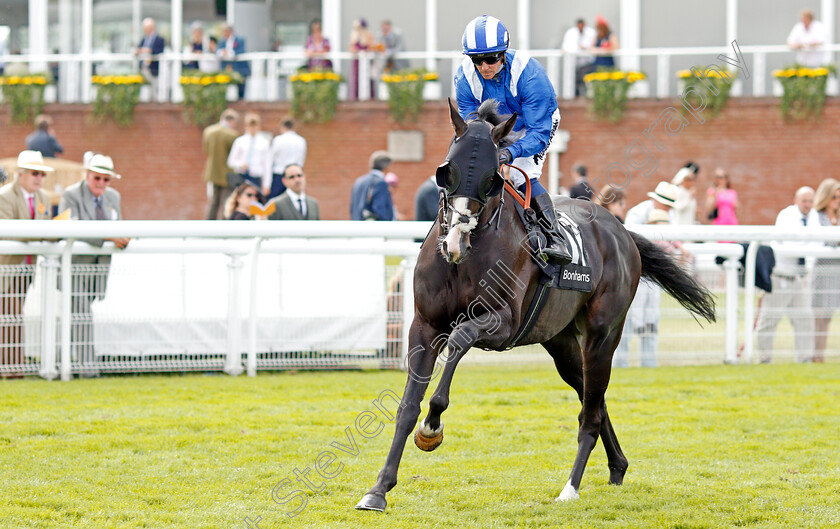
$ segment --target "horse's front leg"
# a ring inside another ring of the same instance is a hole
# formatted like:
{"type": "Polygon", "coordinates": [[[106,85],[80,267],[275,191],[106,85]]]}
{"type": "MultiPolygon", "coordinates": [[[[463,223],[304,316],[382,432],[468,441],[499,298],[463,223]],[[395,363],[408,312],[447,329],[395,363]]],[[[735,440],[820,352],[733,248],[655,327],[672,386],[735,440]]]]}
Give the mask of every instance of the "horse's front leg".
{"type": "Polygon", "coordinates": [[[379,474],[376,483],[355,507],[359,509],[383,511],[387,504],[385,496],[396,484],[398,469],[407,438],[415,426],[420,413],[420,404],[430,381],[437,356],[446,340],[435,340],[436,332],[415,315],[409,334],[409,350],[407,361],[408,376],[400,406],[396,416],[394,437],[385,464],[379,474]]]}
{"type": "Polygon", "coordinates": [[[448,341],[449,353],[439,382],[434,395],[430,398],[429,412],[427,416],[420,424],[415,435],[415,444],[424,451],[432,451],[442,443],[443,437],[443,426],[441,422],[441,414],[448,408],[450,388],[456,367],[468,350],[477,342],[481,341],[489,347],[500,346],[506,341],[510,334],[511,328],[511,313],[508,307],[497,309],[491,309],[477,317],[468,320],[456,326],[450,335],[448,341]]]}

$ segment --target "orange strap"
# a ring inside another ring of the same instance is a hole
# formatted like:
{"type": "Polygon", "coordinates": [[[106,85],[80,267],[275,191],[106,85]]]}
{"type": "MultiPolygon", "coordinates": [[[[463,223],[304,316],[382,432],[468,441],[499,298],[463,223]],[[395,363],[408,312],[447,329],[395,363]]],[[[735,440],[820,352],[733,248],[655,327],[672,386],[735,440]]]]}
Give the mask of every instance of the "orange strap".
{"type": "Polygon", "coordinates": [[[518,170],[524,175],[526,184],[525,198],[523,199],[511,182],[511,181],[505,178],[505,188],[510,195],[525,209],[530,209],[531,193],[531,186],[529,177],[525,171],[520,168],[510,164],[505,164],[514,169],[518,170]]]}

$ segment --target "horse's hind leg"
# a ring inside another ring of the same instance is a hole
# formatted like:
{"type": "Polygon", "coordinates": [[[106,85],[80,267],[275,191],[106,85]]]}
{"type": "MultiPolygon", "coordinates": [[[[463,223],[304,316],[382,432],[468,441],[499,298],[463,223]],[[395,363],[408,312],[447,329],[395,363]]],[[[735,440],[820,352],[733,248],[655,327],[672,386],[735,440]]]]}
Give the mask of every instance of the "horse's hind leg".
{"type": "MultiPolygon", "coordinates": [[[[556,368],[562,379],[574,389],[578,395],[579,400],[583,402],[583,381],[582,360],[578,340],[574,333],[574,323],[562,333],[550,341],[543,344],[554,360],[556,368]]],[[[610,474],[609,482],[618,486],[622,483],[628,464],[627,460],[621,449],[607,412],[606,404],[604,399],[601,410],[602,418],[600,432],[600,436],[606,452],[610,474]]],[[[580,426],[583,416],[581,411],[578,418],[580,426]]]]}
{"type": "Polygon", "coordinates": [[[626,459],[621,451],[607,415],[604,397],[609,380],[611,356],[620,338],[621,329],[612,329],[607,325],[589,328],[586,334],[583,355],[579,351],[577,341],[571,332],[567,331],[543,345],[552,353],[560,376],[575,389],[582,403],[582,408],[579,418],[578,450],[570,477],[558,500],[574,499],[579,497],[578,492],[586,464],[599,435],[603,438],[611,473],[610,482],[619,484],[627,467],[626,459]]]}

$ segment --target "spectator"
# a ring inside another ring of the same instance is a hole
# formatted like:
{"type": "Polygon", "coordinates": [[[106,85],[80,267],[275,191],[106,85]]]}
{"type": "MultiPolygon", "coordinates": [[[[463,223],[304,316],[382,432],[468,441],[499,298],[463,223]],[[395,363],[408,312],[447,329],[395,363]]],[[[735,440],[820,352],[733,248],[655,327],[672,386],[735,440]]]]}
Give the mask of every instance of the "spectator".
{"type": "Polygon", "coordinates": [[[619,222],[624,223],[626,212],[626,195],[623,190],[614,188],[609,185],[602,186],[599,196],[595,198],[594,202],[599,205],[607,209],[619,222]]]}
{"type": "Polygon", "coordinates": [[[271,201],[275,204],[275,211],[268,216],[269,220],[320,220],[319,205],[317,200],[305,194],[306,178],[302,166],[295,164],[291,164],[285,168],[283,176],[285,191],[271,201]]]}
{"type": "Polygon", "coordinates": [[[406,50],[403,36],[401,30],[393,26],[390,20],[382,20],[381,27],[381,33],[379,41],[384,49],[384,65],[383,70],[387,73],[407,69],[410,65],[406,59],[400,59],[395,56],[406,50]]]}
{"type": "Polygon", "coordinates": [[[588,52],[595,44],[597,36],[595,29],[586,26],[583,18],[579,18],[573,26],[567,30],[563,37],[562,46],[563,51],[571,54],[575,54],[575,96],[578,97],[585,95],[585,84],[583,80],[584,75],[592,70],[591,66],[594,59],[588,52]]]}
{"type": "MultiPolygon", "coordinates": [[[[373,33],[367,27],[366,19],[360,18],[353,21],[353,29],[350,37],[349,50],[354,56],[351,66],[349,84],[349,100],[358,100],[359,96],[359,63],[360,59],[356,56],[360,52],[364,52],[372,50],[375,44],[373,33]]],[[[371,98],[375,98],[375,83],[371,78],[370,87],[370,94],[371,98]]]]}
{"type": "MultiPolygon", "coordinates": [[[[619,350],[629,350],[629,343],[633,335],[638,335],[640,363],[641,367],[656,367],[658,350],[658,325],[660,318],[661,289],[652,282],[644,279],[639,282],[637,291],[629,311],[631,334],[621,339],[627,344],[625,348],[618,347],[613,361],[622,367],[627,367],[627,359],[618,355],[619,350]]],[[[691,256],[683,247],[680,241],[655,241],[670,253],[678,253],[680,261],[684,266],[689,266],[691,256]]],[[[672,224],[668,212],[662,209],[652,209],[647,220],[647,224],[658,225],[672,224]]]]}
{"type": "Polygon", "coordinates": [[[787,45],[792,49],[797,51],[796,58],[796,62],[806,67],[817,67],[821,66],[827,62],[824,52],[821,49],[826,40],[826,29],[822,22],[815,20],[813,12],[809,8],[800,12],[800,22],[796,23],[792,29],[787,39],[787,45]]]}
{"type": "MultiPolygon", "coordinates": [[[[823,362],[826,346],[828,329],[834,312],[840,308],[840,259],[821,258],[816,260],[814,271],[814,284],[813,307],[815,315],[815,352],[813,362],[823,362]]],[[[817,212],[819,225],[836,227],[840,218],[840,182],[832,178],[826,178],[820,184],[816,192],[814,208],[817,212]]],[[[831,247],[838,247],[838,241],[824,243],[831,247]]]]}
{"type": "MultiPolygon", "coordinates": [[[[23,346],[23,330],[21,314],[26,293],[34,275],[34,256],[0,255],[0,265],[26,265],[8,269],[0,279],[0,314],[7,323],[0,326],[0,365],[20,364],[24,363],[23,346]]],[[[19,154],[17,162],[16,178],[9,184],[0,189],[0,219],[20,219],[49,220],[50,199],[48,194],[40,188],[47,172],[54,172],[53,168],[45,165],[42,154],[37,151],[25,150],[19,154]]],[[[23,375],[15,373],[7,374],[3,373],[2,377],[19,378],[23,375]]]]}
{"type": "MultiPolygon", "coordinates": [[[[793,325],[795,337],[796,361],[801,362],[811,362],[814,354],[814,331],[815,327],[810,285],[804,258],[781,256],[779,250],[796,246],[795,242],[774,242],[772,246],[776,255],[776,263],[771,278],[773,291],[764,295],[760,306],[757,325],[757,343],[759,351],[759,362],[764,363],[771,363],[776,328],[783,314],[787,315],[793,325]]],[[[809,187],[801,187],[795,193],[794,204],[785,208],[778,214],[775,225],[788,230],[800,230],[821,225],[817,213],[812,207],[814,198],[814,190],[809,187]]]]}
{"type": "Polygon", "coordinates": [[[554,89],[542,65],[534,59],[509,47],[509,35],[503,23],[494,17],[483,15],[469,22],[462,37],[463,53],[467,56],[456,71],[454,82],[459,113],[464,120],[486,100],[498,102],[498,112],[503,115],[516,113],[518,118],[514,126],[515,131],[524,132],[515,143],[499,150],[499,165],[514,163],[525,175],[512,171],[514,185],[524,192],[526,175],[530,182],[532,200],[530,206],[536,213],[539,226],[547,241],[541,256],[559,265],[568,264],[571,259],[563,234],[557,223],[555,206],[551,197],[539,181],[545,159],[553,138],[552,132],[558,128],[560,117],[554,89]]]}
{"type": "Polygon", "coordinates": [[[573,169],[573,174],[576,182],[570,189],[569,194],[570,198],[578,198],[586,200],[592,200],[593,192],[587,180],[587,167],[581,163],[576,163],[573,169]]]}
{"type": "MultiPolygon", "coordinates": [[[[91,313],[91,303],[105,295],[111,257],[110,255],[73,255],[72,260],[73,265],[87,265],[80,271],[75,266],[72,281],[71,312],[72,312],[71,341],[74,345],[75,359],[83,368],[96,360],[93,345],[93,325],[91,313]]],[[[60,197],[59,211],[63,212],[69,208],[71,218],[90,221],[97,220],[122,220],[120,193],[110,187],[111,179],[120,179],[120,175],[115,172],[112,157],[100,154],[94,154],[85,166],[85,176],[83,180],[69,186],[60,197]]],[[[122,249],[128,245],[129,238],[107,238],[105,239],[86,239],[85,242],[96,247],[102,247],[105,241],[113,242],[117,248],[122,249]]],[[[86,374],[93,375],[95,371],[86,370],[86,374]]]]}
{"type": "Polygon", "coordinates": [[[141,72],[150,84],[153,102],[157,100],[158,84],[159,64],[158,60],[152,58],[164,52],[165,42],[163,38],[157,34],[155,21],[151,18],[145,18],[142,23],[144,37],[133,52],[137,55],[141,57],[141,72]]]}
{"type": "Polygon", "coordinates": [[[235,35],[233,26],[225,23],[222,27],[223,35],[223,39],[221,44],[217,50],[217,54],[222,60],[222,68],[226,70],[232,70],[242,76],[242,82],[238,84],[238,99],[244,99],[246,80],[251,72],[249,62],[244,60],[238,60],[238,56],[246,52],[245,40],[242,36],[235,35]]]}
{"type": "Polygon", "coordinates": [[[251,205],[255,202],[262,203],[262,197],[257,186],[249,181],[244,181],[231,192],[224,205],[224,220],[252,220],[252,216],[250,211],[251,205]]]}
{"type": "Polygon", "coordinates": [[[239,113],[231,109],[227,109],[222,113],[220,122],[204,129],[202,137],[202,143],[206,158],[203,179],[207,184],[208,208],[206,216],[207,220],[217,220],[220,207],[224,205],[231,190],[228,180],[228,174],[232,172],[227,163],[232,146],[238,135],[235,129],[239,118],[239,113]]]}
{"type": "Polygon", "coordinates": [[[420,221],[435,221],[438,217],[440,196],[439,191],[434,174],[430,178],[425,180],[418,189],[415,196],[415,220],[420,221]]]}
{"type": "MultiPolygon", "coordinates": [[[[680,169],[672,180],[671,183],[677,186],[677,195],[673,210],[674,224],[685,225],[696,224],[697,204],[697,200],[695,194],[696,172],[690,167],[687,166],[680,169]]],[[[693,165],[699,169],[697,165],[693,165]]]]}
{"type": "Polygon", "coordinates": [[[374,220],[389,221],[394,220],[392,198],[387,184],[384,178],[384,170],[391,164],[391,159],[386,151],[375,151],[370,158],[370,172],[356,179],[352,188],[351,197],[351,220],[374,220]]]}
{"type": "Polygon", "coordinates": [[[243,179],[252,183],[259,189],[263,182],[268,182],[267,170],[269,166],[268,160],[270,145],[270,140],[261,131],[261,118],[255,113],[250,112],[245,114],[244,120],[245,126],[245,133],[237,138],[232,145],[226,164],[243,179]]]}
{"type": "Polygon", "coordinates": [[[6,47],[6,38],[0,40],[0,75],[4,75],[5,69],[5,63],[4,58],[7,52],[6,47]]]}
{"type": "Polygon", "coordinates": [[[718,168],[715,172],[715,186],[707,190],[706,207],[707,217],[715,225],[738,225],[738,220],[736,212],[739,206],[738,195],[736,191],[731,188],[730,178],[724,169],[718,168]]]}
{"type": "Polygon", "coordinates": [[[268,156],[268,162],[269,166],[266,170],[265,175],[270,177],[270,181],[265,177],[262,186],[262,193],[270,199],[280,195],[285,189],[282,177],[286,167],[291,164],[296,164],[303,168],[307,152],[307,141],[294,130],[294,122],[290,119],[285,119],[280,126],[280,134],[272,140],[268,156]]]}
{"type": "Polygon", "coordinates": [[[650,215],[652,210],[657,209],[663,210],[670,213],[675,202],[678,194],[677,186],[664,181],[657,184],[654,192],[648,192],[649,200],[644,201],[630,209],[627,213],[625,220],[626,225],[635,225],[646,224],[650,215]]]}
{"type": "Polygon", "coordinates": [[[198,62],[199,70],[204,73],[218,73],[221,68],[221,62],[217,54],[217,41],[216,37],[212,35],[208,37],[208,43],[207,48],[202,55],[198,62]]]}
{"type": "Polygon", "coordinates": [[[592,66],[592,70],[603,69],[611,69],[615,68],[615,63],[613,53],[619,49],[619,43],[617,37],[611,30],[605,18],[600,15],[596,16],[596,37],[594,46],[589,50],[595,57],[592,66]]]}
{"type": "MultiPolygon", "coordinates": [[[[392,172],[385,173],[385,180],[387,184],[393,200],[397,189],[399,186],[399,178],[397,174],[392,172]]],[[[399,212],[395,202],[394,203],[394,211],[393,215],[395,220],[401,221],[406,220],[406,216],[399,212]]]]}
{"type": "Polygon", "coordinates": [[[330,41],[322,36],[322,23],[319,18],[315,18],[310,22],[309,33],[305,46],[305,53],[308,59],[308,70],[327,69],[332,70],[332,62],[327,58],[330,51],[330,41]]]}
{"type": "Polygon", "coordinates": [[[42,114],[37,116],[34,121],[35,131],[30,134],[26,137],[26,146],[28,150],[37,151],[46,157],[54,157],[58,154],[63,154],[63,148],[56,139],[53,127],[53,121],[51,117],[47,115],[42,114]]]}
{"type": "MultiPolygon", "coordinates": [[[[201,54],[204,52],[203,29],[200,23],[196,21],[190,25],[190,41],[183,51],[188,54],[201,54]]],[[[186,70],[190,69],[195,70],[199,70],[199,64],[198,60],[193,60],[183,63],[183,69],[186,70]]]]}

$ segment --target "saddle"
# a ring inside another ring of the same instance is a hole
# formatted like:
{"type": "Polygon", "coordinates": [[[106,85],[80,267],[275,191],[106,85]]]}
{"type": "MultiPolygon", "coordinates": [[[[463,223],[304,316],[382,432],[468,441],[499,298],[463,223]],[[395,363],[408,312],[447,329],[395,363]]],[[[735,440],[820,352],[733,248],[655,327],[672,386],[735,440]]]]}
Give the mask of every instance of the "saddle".
{"type": "Polygon", "coordinates": [[[591,292],[593,287],[591,269],[588,265],[588,260],[578,224],[565,212],[556,211],[558,225],[564,232],[564,241],[572,258],[571,262],[562,266],[547,262],[540,257],[545,243],[545,236],[542,232],[535,213],[530,207],[530,180],[526,179],[526,193],[524,197],[507,179],[505,183],[505,189],[514,199],[515,209],[526,231],[528,240],[531,246],[531,258],[539,266],[541,273],[538,287],[519,328],[506,348],[515,347],[533,327],[543,308],[548,297],[549,288],[587,292],[591,292]]]}

